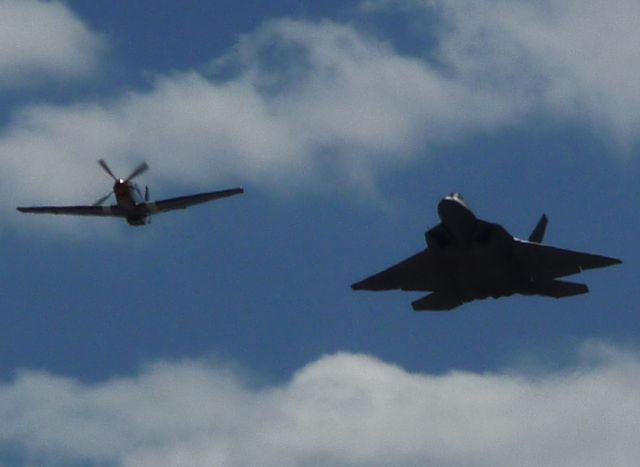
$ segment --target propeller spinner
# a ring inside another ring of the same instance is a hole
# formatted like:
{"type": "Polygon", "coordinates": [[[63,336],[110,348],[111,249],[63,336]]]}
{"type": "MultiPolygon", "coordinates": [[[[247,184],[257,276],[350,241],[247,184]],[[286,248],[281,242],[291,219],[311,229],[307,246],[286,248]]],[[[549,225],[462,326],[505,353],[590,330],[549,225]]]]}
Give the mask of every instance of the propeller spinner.
{"type": "Polygon", "coordinates": [[[126,179],[120,179],[115,176],[106,162],[102,158],[97,162],[101,167],[115,182],[113,189],[107,194],[101,198],[96,201],[92,206],[98,206],[104,203],[111,195],[115,193],[116,189],[121,185],[126,185],[132,180],[148,170],[149,166],[145,161],[139,164],[126,179]]]}

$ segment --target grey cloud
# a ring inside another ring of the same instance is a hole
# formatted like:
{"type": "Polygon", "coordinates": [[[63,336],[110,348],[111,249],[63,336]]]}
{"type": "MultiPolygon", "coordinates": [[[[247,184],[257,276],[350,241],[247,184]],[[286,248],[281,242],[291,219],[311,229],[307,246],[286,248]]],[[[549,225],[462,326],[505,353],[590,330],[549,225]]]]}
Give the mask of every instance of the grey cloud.
{"type": "Polygon", "coordinates": [[[640,52],[636,46],[640,38],[640,4],[633,0],[514,0],[416,0],[405,2],[390,0],[368,0],[363,3],[365,11],[384,11],[388,9],[403,11],[411,15],[424,15],[429,18],[437,17],[437,40],[435,56],[448,67],[453,79],[471,88],[490,90],[502,99],[506,99],[519,106],[521,118],[535,112],[542,112],[556,122],[571,121],[589,124],[594,132],[616,144],[619,154],[628,154],[640,135],[640,98],[636,90],[636,77],[640,71],[640,52]]]}
{"type": "Polygon", "coordinates": [[[98,55],[105,45],[103,40],[96,34],[90,31],[82,21],[63,3],[56,1],[26,0],[1,0],[0,5],[0,87],[8,87],[23,86],[27,83],[38,82],[45,78],[63,80],[86,75],[94,71],[98,63],[98,55]]]}

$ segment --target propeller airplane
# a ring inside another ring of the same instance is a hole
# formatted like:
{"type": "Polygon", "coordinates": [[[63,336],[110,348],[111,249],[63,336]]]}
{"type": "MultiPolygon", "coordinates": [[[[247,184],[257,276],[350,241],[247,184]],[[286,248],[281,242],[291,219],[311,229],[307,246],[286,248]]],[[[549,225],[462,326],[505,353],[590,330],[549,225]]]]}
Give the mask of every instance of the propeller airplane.
{"type": "Polygon", "coordinates": [[[97,162],[105,172],[115,181],[111,191],[96,201],[93,205],[61,206],[16,207],[18,211],[25,213],[36,213],[87,216],[112,217],[124,218],[131,226],[141,226],[149,223],[151,215],[178,209],[184,209],[190,206],[239,194],[245,191],[240,187],[173,198],[153,202],[149,202],[149,188],[145,187],[144,196],[133,180],[148,170],[148,165],[144,162],[137,166],[127,178],[119,178],[115,176],[105,161],[101,159],[97,162]],[[102,204],[115,194],[116,204],[107,206],[102,204]]]}

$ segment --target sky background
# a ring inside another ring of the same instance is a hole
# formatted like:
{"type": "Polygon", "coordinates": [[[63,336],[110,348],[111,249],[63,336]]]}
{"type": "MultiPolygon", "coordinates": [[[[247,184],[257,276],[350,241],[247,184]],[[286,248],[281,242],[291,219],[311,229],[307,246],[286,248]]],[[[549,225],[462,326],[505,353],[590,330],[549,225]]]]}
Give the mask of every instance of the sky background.
{"type": "Polygon", "coordinates": [[[40,465],[144,465],[297,466],[635,465],[640,454],[638,249],[640,177],[640,51],[640,4],[631,0],[276,1],[272,2],[141,0],[116,6],[108,1],[0,0],[0,180],[2,256],[0,307],[0,467],[40,465]],[[522,296],[474,302],[447,314],[414,314],[410,305],[420,294],[352,292],[349,285],[424,248],[424,231],[438,223],[436,203],[451,191],[460,191],[479,218],[502,224],[513,235],[526,239],[543,212],[550,218],[546,243],[621,258],[624,265],[585,273],[574,279],[589,284],[591,293],[562,300],[522,296]],[[117,175],[125,176],[143,159],[151,168],[139,180],[156,199],[243,185],[244,195],[156,217],[148,227],[132,228],[119,220],[20,215],[16,205],[91,203],[108,191],[112,183],[95,162],[105,158],[117,175]]]}

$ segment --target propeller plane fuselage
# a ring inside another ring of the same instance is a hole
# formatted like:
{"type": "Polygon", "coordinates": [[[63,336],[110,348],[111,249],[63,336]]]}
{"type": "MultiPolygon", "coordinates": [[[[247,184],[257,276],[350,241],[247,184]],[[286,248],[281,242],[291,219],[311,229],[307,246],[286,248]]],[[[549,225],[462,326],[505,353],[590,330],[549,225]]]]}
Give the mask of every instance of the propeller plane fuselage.
{"type": "Polygon", "coordinates": [[[143,203],[149,205],[143,201],[139,195],[139,191],[136,185],[132,182],[125,179],[118,179],[114,184],[113,191],[119,210],[129,213],[125,218],[130,225],[137,226],[144,225],[149,222],[149,214],[145,213],[139,212],[138,206],[143,203]]]}

